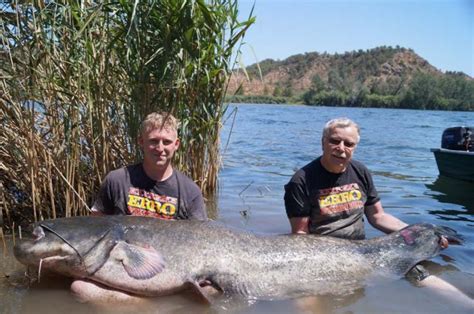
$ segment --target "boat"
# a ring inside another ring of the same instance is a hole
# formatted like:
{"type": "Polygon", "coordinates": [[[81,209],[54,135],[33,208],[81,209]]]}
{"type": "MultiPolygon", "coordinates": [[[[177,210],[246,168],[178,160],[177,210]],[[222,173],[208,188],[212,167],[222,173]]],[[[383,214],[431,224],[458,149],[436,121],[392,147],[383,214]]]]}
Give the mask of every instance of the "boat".
{"type": "Polygon", "coordinates": [[[432,148],[431,150],[434,154],[440,175],[466,181],[474,182],[474,133],[474,127],[458,126],[460,127],[451,127],[444,130],[442,135],[441,148],[432,148]]]}

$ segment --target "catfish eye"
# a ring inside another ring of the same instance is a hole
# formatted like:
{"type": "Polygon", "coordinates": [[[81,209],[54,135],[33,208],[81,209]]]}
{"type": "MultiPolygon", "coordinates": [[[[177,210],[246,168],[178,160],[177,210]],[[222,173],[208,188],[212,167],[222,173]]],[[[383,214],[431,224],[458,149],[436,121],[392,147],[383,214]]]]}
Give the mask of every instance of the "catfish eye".
{"type": "Polygon", "coordinates": [[[43,228],[40,226],[39,226],[34,229],[32,234],[35,236],[35,241],[38,241],[44,237],[45,237],[45,234],[43,228]]]}

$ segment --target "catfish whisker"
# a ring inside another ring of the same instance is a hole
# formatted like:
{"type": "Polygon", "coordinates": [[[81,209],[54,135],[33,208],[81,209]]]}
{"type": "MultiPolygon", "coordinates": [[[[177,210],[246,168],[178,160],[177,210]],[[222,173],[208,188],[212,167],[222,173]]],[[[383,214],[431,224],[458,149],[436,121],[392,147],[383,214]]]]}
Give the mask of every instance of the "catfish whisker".
{"type": "Polygon", "coordinates": [[[37,277],[38,284],[40,281],[41,271],[43,259],[41,257],[39,264],[38,275],[38,279],[37,277]]]}

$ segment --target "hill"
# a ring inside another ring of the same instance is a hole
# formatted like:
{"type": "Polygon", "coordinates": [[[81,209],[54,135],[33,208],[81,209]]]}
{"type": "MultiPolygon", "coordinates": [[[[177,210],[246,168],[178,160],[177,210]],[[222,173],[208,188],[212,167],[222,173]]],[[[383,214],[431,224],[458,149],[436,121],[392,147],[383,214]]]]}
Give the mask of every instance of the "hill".
{"type": "Polygon", "coordinates": [[[231,100],[248,99],[269,101],[298,102],[313,105],[330,105],[437,109],[458,110],[473,110],[474,84],[472,78],[461,72],[442,72],[431,65],[411,49],[387,47],[383,46],[368,50],[361,50],[338,54],[319,53],[315,52],[295,55],[281,61],[269,59],[234,72],[229,83],[229,93],[231,100]]]}

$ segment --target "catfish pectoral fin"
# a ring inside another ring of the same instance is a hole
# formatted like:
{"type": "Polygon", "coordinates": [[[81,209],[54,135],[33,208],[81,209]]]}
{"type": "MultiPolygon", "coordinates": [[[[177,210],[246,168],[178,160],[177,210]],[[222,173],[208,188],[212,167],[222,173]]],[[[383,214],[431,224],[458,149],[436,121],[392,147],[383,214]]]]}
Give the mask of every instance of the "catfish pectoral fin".
{"type": "Polygon", "coordinates": [[[163,271],[165,264],[163,257],[157,250],[152,247],[144,247],[131,244],[122,241],[117,244],[117,250],[122,253],[120,258],[124,268],[129,276],[135,279],[143,280],[152,278],[157,274],[163,271]]]}
{"type": "Polygon", "coordinates": [[[102,234],[97,242],[89,250],[86,254],[82,257],[83,265],[88,274],[92,275],[98,271],[104,264],[108,259],[112,250],[116,245],[116,244],[123,236],[124,231],[122,227],[117,226],[107,230],[102,234]]]}

